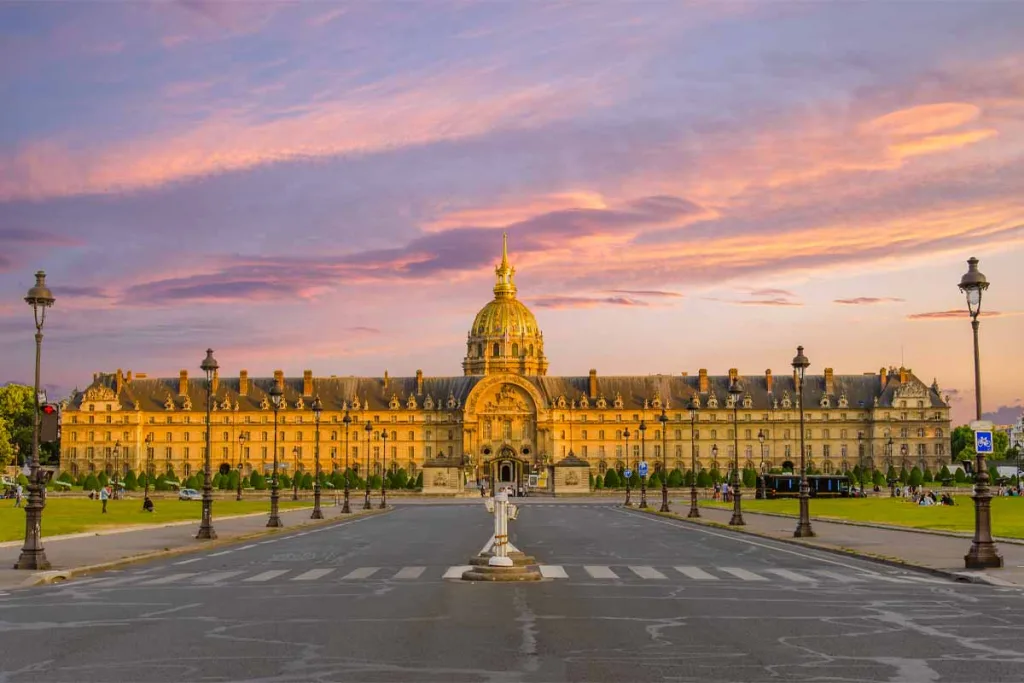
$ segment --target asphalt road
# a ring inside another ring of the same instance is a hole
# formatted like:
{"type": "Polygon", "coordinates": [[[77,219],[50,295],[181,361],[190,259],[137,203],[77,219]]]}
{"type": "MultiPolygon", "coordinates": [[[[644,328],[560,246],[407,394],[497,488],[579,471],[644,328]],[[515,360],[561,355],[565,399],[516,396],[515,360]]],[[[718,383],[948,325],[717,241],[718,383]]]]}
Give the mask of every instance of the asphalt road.
{"type": "Polygon", "coordinates": [[[1024,597],[1019,589],[951,582],[932,576],[625,511],[606,504],[546,504],[531,500],[512,524],[512,542],[538,557],[547,580],[532,584],[480,584],[448,579],[490,538],[491,521],[481,504],[405,506],[383,515],[236,545],[47,586],[0,593],[0,681],[498,681],[815,681],[1019,681],[1024,663],[1024,597]]]}

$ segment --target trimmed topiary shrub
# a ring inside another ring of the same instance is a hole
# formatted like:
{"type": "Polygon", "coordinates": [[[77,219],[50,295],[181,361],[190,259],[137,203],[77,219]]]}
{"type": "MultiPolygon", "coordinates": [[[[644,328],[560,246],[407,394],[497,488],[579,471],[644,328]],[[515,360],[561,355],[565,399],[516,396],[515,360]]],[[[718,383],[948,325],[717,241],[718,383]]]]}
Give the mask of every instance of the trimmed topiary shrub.
{"type": "Polygon", "coordinates": [[[93,474],[91,473],[86,476],[83,486],[83,489],[89,491],[98,491],[100,488],[99,479],[93,474]]]}
{"type": "Polygon", "coordinates": [[[708,488],[714,485],[714,480],[707,470],[702,468],[698,473],[697,478],[697,487],[708,488]]]}
{"type": "Polygon", "coordinates": [[[618,472],[614,469],[608,469],[605,474],[604,479],[604,488],[614,489],[622,486],[618,472]]]}
{"type": "Polygon", "coordinates": [[[129,470],[125,477],[123,481],[124,488],[129,491],[134,491],[137,487],[137,479],[135,473],[131,470],[129,470]]]}
{"type": "Polygon", "coordinates": [[[593,482],[593,490],[604,490],[604,478],[599,475],[595,477],[592,476],[593,482]]]}
{"type": "Polygon", "coordinates": [[[919,486],[923,484],[923,475],[920,469],[916,466],[914,466],[909,474],[907,482],[912,486],[919,486]]]}
{"type": "Polygon", "coordinates": [[[684,476],[678,468],[674,468],[669,474],[667,482],[667,486],[674,488],[682,486],[684,483],[684,476]]]}

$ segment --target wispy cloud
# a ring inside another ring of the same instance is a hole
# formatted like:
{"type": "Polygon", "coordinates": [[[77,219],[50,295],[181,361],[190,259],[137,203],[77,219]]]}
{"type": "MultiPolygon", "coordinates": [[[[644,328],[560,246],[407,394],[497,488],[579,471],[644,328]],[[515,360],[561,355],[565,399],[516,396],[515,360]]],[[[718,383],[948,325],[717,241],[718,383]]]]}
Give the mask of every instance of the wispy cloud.
{"type": "Polygon", "coordinates": [[[528,303],[538,308],[556,309],[577,308],[591,308],[597,306],[612,306],[647,307],[648,303],[638,299],[624,296],[614,297],[601,297],[567,296],[556,295],[554,296],[543,296],[529,299],[528,303]]]}
{"type": "Polygon", "coordinates": [[[656,290],[636,290],[614,289],[612,290],[608,290],[610,293],[628,295],[626,296],[651,297],[657,298],[661,297],[668,298],[682,298],[684,295],[680,293],[676,292],[656,290]]]}
{"type": "MultiPolygon", "coordinates": [[[[965,309],[951,309],[951,310],[927,312],[908,314],[905,319],[919,321],[934,321],[939,320],[962,319],[968,318],[970,313],[965,309]]],[[[1019,315],[1019,313],[992,311],[982,311],[978,316],[992,318],[1019,315]]]]}
{"type": "Polygon", "coordinates": [[[863,297],[859,297],[840,299],[835,299],[834,303],[846,305],[871,305],[889,303],[897,303],[904,302],[906,299],[893,297],[863,297]]]}

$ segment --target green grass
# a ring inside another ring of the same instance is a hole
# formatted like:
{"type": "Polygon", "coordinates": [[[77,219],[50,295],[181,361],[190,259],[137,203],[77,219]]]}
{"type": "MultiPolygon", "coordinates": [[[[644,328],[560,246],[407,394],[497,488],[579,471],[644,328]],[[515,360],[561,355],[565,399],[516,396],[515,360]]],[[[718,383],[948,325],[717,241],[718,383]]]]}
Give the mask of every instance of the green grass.
{"type": "MultiPolygon", "coordinates": [[[[968,495],[957,495],[955,506],[935,506],[923,507],[895,498],[886,497],[859,499],[811,499],[810,504],[811,517],[819,519],[833,519],[886,524],[943,531],[974,532],[974,512],[973,501],[968,495]]],[[[1024,497],[997,497],[992,500],[993,535],[1014,538],[1024,538],[1024,497]]],[[[752,512],[769,512],[798,516],[798,501],[793,499],[757,500],[743,499],[743,508],[752,512]]],[[[731,508],[732,503],[712,502],[700,503],[710,507],[731,508]]]]}
{"type": "MultiPolygon", "coordinates": [[[[200,521],[201,505],[200,501],[180,501],[172,499],[155,499],[155,513],[146,513],[141,510],[142,501],[136,498],[125,500],[108,501],[108,514],[101,514],[101,501],[82,498],[60,498],[50,495],[43,513],[42,529],[44,537],[98,530],[105,528],[189,520],[200,521]]],[[[14,500],[1,500],[0,505],[0,542],[24,539],[25,529],[25,511],[21,508],[13,508],[14,500]]],[[[213,506],[214,517],[269,511],[269,501],[265,498],[239,501],[215,499],[213,506]]],[[[311,506],[311,501],[280,500],[281,509],[311,506]]]]}

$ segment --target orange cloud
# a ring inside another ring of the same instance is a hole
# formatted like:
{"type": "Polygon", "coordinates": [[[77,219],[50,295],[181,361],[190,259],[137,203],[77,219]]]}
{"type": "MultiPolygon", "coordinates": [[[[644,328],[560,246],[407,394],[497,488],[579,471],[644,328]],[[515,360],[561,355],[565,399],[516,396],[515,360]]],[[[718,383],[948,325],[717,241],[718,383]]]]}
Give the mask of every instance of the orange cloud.
{"type": "Polygon", "coordinates": [[[930,136],[889,146],[890,151],[899,157],[906,157],[947,151],[967,146],[988,139],[997,135],[998,131],[991,129],[983,129],[954,134],[930,136]]]}
{"type": "MultiPolygon", "coordinates": [[[[968,318],[970,313],[965,309],[953,309],[949,310],[910,314],[905,317],[909,320],[918,321],[938,321],[954,319],[958,320],[968,318]]],[[[978,317],[989,317],[993,318],[1020,315],[1019,313],[1010,313],[995,311],[982,311],[978,317]]]]}
{"type": "Polygon", "coordinates": [[[871,120],[862,126],[862,131],[870,133],[882,133],[892,135],[925,135],[938,131],[951,129],[975,120],[981,113],[980,108],[972,104],[960,102],[943,103],[917,106],[895,111],[871,120]]]}

